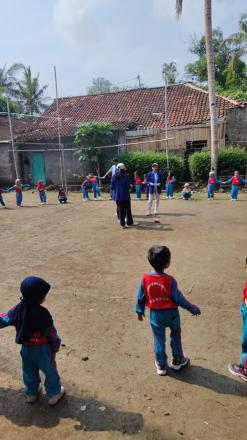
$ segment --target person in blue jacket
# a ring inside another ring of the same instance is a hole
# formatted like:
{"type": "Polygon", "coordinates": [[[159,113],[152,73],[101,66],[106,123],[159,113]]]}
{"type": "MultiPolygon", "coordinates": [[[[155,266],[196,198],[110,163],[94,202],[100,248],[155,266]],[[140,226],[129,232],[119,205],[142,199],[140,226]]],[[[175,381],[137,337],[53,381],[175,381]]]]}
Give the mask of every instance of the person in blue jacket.
{"type": "Polygon", "coordinates": [[[61,341],[54,326],[52,317],[47,309],[41,305],[50,289],[50,285],[44,279],[34,276],[29,276],[22,281],[20,288],[22,297],[20,302],[6,313],[0,314],[0,329],[9,326],[15,326],[16,334],[15,342],[22,345],[21,351],[23,378],[25,389],[26,399],[28,403],[32,403],[36,401],[39,395],[40,381],[39,369],[45,374],[45,380],[44,385],[49,399],[48,401],[49,405],[55,405],[63,396],[65,392],[61,384],[56,365],[55,355],[59,350],[61,341]]]}
{"type": "Polygon", "coordinates": [[[118,163],[117,170],[115,174],[112,178],[111,184],[111,188],[114,199],[117,205],[117,215],[120,222],[121,227],[124,228],[126,227],[126,219],[128,226],[133,226],[134,224],[131,210],[130,189],[130,178],[126,173],[126,169],[124,163],[118,163]]]}
{"type": "Polygon", "coordinates": [[[149,172],[147,178],[147,184],[149,189],[148,208],[147,216],[150,216],[152,213],[153,200],[155,199],[155,202],[154,215],[158,215],[158,210],[163,179],[161,174],[158,170],[158,164],[153,162],[152,167],[152,172],[149,172]]]}

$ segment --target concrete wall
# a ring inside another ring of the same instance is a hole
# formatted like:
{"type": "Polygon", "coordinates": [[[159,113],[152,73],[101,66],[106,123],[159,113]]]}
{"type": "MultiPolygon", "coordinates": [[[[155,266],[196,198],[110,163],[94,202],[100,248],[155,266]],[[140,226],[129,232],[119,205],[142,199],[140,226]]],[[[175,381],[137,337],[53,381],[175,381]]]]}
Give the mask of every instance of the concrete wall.
{"type": "Polygon", "coordinates": [[[1,143],[0,141],[0,185],[4,187],[6,187],[14,184],[14,181],[16,178],[14,165],[13,156],[11,149],[11,145],[7,142],[1,143]]]}
{"type": "Polygon", "coordinates": [[[226,144],[235,146],[238,145],[247,149],[247,105],[242,108],[236,108],[229,110],[227,115],[228,117],[228,121],[226,131],[226,144]]]}

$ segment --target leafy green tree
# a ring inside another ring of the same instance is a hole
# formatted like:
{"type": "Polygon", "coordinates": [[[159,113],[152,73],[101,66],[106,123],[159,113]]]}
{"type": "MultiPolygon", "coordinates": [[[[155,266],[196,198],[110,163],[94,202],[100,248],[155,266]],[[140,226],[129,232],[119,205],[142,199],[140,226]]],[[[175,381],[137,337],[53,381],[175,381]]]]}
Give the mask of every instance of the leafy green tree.
{"type": "Polygon", "coordinates": [[[31,68],[29,65],[28,67],[22,66],[22,73],[23,75],[21,79],[16,81],[15,89],[13,95],[20,107],[22,113],[33,115],[39,114],[40,113],[47,108],[46,102],[49,98],[44,97],[44,93],[48,86],[46,85],[40,88],[39,79],[39,73],[34,78],[32,75],[31,68]]]}
{"type": "Polygon", "coordinates": [[[174,84],[176,83],[176,79],[178,75],[177,68],[177,66],[175,62],[171,62],[169,63],[164,63],[162,66],[162,76],[164,80],[165,83],[167,83],[167,85],[174,84]]]}
{"type": "Polygon", "coordinates": [[[0,67],[0,88],[3,92],[8,93],[9,96],[13,96],[13,95],[15,91],[17,79],[16,78],[16,74],[24,67],[23,64],[17,63],[13,63],[8,69],[5,64],[3,67],[0,67]]]}
{"type": "Polygon", "coordinates": [[[77,130],[75,134],[75,141],[77,148],[75,153],[78,157],[79,161],[83,162],[86,161],[91,160],[94,164],[97,175],[100,175],[100,162],[104,157],[104,150],[96,147],[111,145],[110,144],[116,141],[117,134],[113,127],[109,123],[105,122],[94,122],[90,122],[84,123],[79,124],[77,130]]]}
{"type": "MultiPolygon", "coordinates": [[[[133,87],[134,86],[126,86],[118,87],[120,86],[115,86],[108,80],[103,77],[99,77],[97,78],[93,78],[92,82],[92,86],[88,87],[87,89],[87,93],[93,95],[97,94],[101,94],[120,91],[131,90],[135,88],[140,88],[146,86],[142,83],[141,83],[133,87]]],[[[139,77],[135,78],[133,79],[139,79],[137,78],[139,77]]]]}

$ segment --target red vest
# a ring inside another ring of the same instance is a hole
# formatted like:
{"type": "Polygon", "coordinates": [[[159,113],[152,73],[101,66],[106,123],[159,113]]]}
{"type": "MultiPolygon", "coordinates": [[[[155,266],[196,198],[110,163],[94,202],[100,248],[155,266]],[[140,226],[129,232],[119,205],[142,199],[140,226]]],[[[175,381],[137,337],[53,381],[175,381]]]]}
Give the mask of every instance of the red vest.
{"type": "Polygon", "coordinates": [[[240,185],[240,177],[234,176],[232,178],[232,185],[240,185]]]}
{"type": "Polygon", "coordinates": [[[215,177],[211,177],[208,179],[208,183],[211,184],[215,184],[216,182],[216,178],[215,177]]]}
{"type": "Polygon", "coordinates": [[[146,306],[152,309],[166,309],[177,308],[177,304],[173,301],[171,296],[172,292],[172,286],[173,278],[166,274],[144,274],[142,281],[144,291],[146,298],[146,306]]]}

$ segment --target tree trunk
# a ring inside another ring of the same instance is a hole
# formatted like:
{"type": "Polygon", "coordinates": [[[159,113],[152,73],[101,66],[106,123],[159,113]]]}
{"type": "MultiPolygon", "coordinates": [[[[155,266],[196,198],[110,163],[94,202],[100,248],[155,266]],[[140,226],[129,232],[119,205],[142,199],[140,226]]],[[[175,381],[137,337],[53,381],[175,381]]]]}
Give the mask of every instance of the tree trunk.
{"type": "Polygon", "coordinates": [[[211,167],[217,174],[217,159],[218,157],[217,153],[218,145],[218,120],[216,103],[215,88],[215,77],[214,58],[212,38],[212,0],[204,0],[205,29],[206,47],[207,66],[208,76],[209,107],[210,109],[211,131],[211,167]]]}

